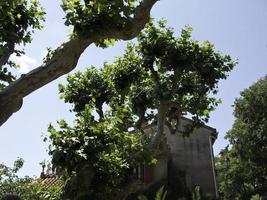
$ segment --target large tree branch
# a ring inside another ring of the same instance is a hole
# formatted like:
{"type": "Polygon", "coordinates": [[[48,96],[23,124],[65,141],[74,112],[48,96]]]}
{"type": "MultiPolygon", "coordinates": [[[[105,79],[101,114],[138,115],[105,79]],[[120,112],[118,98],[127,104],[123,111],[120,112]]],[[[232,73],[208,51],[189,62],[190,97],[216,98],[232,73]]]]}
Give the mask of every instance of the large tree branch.
{"type": "Polygon", "coordinates": [[[149,21],[150,17],[150,12],[153,6],[158,0],[143,0],[140,4],[136,9],[134,16],[131,20],[129,20],[125,27],[125,29],[121,30],[112,30],[112,29],[109,31],[112,36],[116,38],[124,40],[128,40],[132,39],[137,36],[144,27],[147,22],[149,21]]]}
{"type": "Polygon", "coordinates": [[[90,43],[90,42],[84,44],[82,40],[71,40],[60,47],[56,50],[52,58],[48,62],[26,74],[21,76],[20,78],[12,83],[3,90],[0,94],[0,123],[1,125],[15,112],[19,110],[22,104],[22,101],[25,96],[54,80],[62,75],[67,73],[73,69],[76,65],[80,56],[83,51],[90,43]]]}
{"type": "Polygon", "coordinates": [[[143,29],[146,23],[150,18],[150,13],[152,6],[159,0],[143,0],[137,8],[134,17],[126,24],[125,29],[121,30],[106,29],[96,37],[92,38],[85,38],[73,39],[65,43],[58,48],[53,55],[52,58],[42,65],[41,66],[22,76],[7,87],[0,93],[0,126],[7,121],[10,116],[15,112],[19,110],[22,105],[23,98],[41,87],[63,75],[69,72],[76,67],[78,61],[80,56],[87,47],[91,44],[97,40],[108,38],[127,40],[131,39],[137,36],[139,32],[143,29]]]}

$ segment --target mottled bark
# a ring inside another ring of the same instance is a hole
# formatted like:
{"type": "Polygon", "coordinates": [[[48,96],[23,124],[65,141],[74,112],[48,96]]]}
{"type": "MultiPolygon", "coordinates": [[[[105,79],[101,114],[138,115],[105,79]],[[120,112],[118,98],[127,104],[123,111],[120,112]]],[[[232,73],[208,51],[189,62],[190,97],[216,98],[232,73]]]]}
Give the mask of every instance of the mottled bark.
{"type": "Polygon", "coordinates": [[[63,75],[69,72],[76,67],[78,61],[80,56],[83,52],[89,45],[102,39],[109,38],[127,40],[132,39],[137,36],[139,32],[143,29],[145,25],[148,21],[150,17],[150,13],[152,6],[159,0],[143,0],[137,8],[134,17],[126,24],[125,29],[121,30],[117,29],[106,29],[99,33],[96,33],[97,36],[90,38],[83,37],[78,39],[73,39],[63,44],[56,50],[51,59],[46,63],[26,74],[22,76],[7,87],[0,93],[0,126],[7,121],[10,116],[21,108],[24,97],[28,95],[32,92],[63,75]]]}
{"type": "Polygon", "coordinates": [[[85,42],[82,40],[71,40],[60,47],[56,50],[52,58],[46,63],[26,74],[22,76],[18,79],[5,88],[0,94],[0,126],[15,112],[19,110],[22,105],[23,98],[32,92],[36,90],[59,77],[62,75],[67,73],[73,69],[76,65],[81,54],[84,50],[91,42],[85,42]]]}
{"type": "Polygon", "coordinates": [[[159,102],[157,118],[157,131],[155,137],[153,137],[151,144],[154,149],[158,149],[158,144],[159,146],[160,142],[164,135],[164,127],[166,119],[166,116],[169,106],[168,102],[167,102],[163,100],[159,102]]]}

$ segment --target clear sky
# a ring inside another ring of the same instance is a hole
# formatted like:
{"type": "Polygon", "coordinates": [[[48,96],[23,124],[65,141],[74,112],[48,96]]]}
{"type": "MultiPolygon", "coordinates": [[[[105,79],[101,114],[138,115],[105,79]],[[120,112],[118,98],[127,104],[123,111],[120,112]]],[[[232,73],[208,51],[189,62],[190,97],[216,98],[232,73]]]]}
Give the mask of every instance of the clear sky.
{"type": "MultiPolygon", "coordinates": [[[[232,115],[234,99],[239,96],[240,91],[246,88],[259,79],[267,74],[267,0],[192,0],[160,0],[152,10],[152,16],[156,19],[166,18],[168,22],[168,25],[173,27],[178,36],[184,25],[189,25],[193,27],[193,38],[201,41],[208,40],[214,44],[217,50],[225,54],[229,54],[234,58],[238,59],[239,63],[226,80],[221,81],[219,85],[219,92],[218,97],[224,101],[212,114],[208,125],[217,129],[219,133],[218,138],[214,146],[215,155],[228,144],[223,135],[232,127],[234,119],[232,115]]],[[[42,134],[46,133],[47,129],[49,123],[55,123],[59,119],[63,118],[70,122],[72,121],[73,117],[69,110],[70,106],[66,104],[58,98],[58,89],[57,85],[65,81],[65,76],[36,91],[24,99],[23,105],[19,112],[15,113],[0,129],[0,161],[10,166],[17,157],[22,157],[25,161],[25,165],[21,173],[23,175],[39,175],[41,170],[39,163],[43,160],[48,159],[47,150],[47,145],[42,140],[42,134]]],[[[47,12],[45,26],[44,30],[36,32],[33,42],[25,48],[26,52],[26,56],[17,60],[22,66],[21,73],[40,65],[45,54],[47,47],[55,48],[63,42],[67,40],[68,29],[63,25],[63,21],[64,14],[59,6],[60,0],[41,0],[42,5],[45,7],[47,12]]],[[[103,50],[91,46],[85,51],[80,60],[77,67],[74,71],[80,70],[82,71],[87,67],[93,65],[101,68],[103,61],[112,61],[114,56],[122,54],[126,43],[120,42],[114,46],[103,50]]]]}

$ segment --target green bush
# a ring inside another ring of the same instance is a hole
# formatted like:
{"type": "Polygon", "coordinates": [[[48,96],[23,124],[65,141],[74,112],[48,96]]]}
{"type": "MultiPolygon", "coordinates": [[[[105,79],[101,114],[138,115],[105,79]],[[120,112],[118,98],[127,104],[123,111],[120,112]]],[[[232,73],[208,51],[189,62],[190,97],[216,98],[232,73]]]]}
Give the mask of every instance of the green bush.
{"type": "Polygon", "coordinates": [[[15,161],[13,167],[8,167],[4,164],[0,164],[0,198],[1,200],[3,196],[7,194],[14,194],[19,196],[24,200],[59,200],[60,192],[60,188],[58,187],[54,187],[44,188],[39,184],[36,182],[34,182],[34,179],[29,177],[24,177],[22,178],[18,177],[17,173],[22,167],[24,162],[23,159],[19,158],[19,159],[15,161]]]}
{"type": "Polygon", "coordinates": [[[261,196],[258,194],[254,195],[251,197],[251,200],[262,200],[261,196]]]}
{"type": "MultiPolygon", "coordinates": [[[[164,190],[164,186],[162,186],[157,192],[155,198],[155,200],[166,200],[167,193],[168,192],[164,190]]],[[[138,197],[138,200],[148,200],[146,196],[142,195],[138,197]]]]}

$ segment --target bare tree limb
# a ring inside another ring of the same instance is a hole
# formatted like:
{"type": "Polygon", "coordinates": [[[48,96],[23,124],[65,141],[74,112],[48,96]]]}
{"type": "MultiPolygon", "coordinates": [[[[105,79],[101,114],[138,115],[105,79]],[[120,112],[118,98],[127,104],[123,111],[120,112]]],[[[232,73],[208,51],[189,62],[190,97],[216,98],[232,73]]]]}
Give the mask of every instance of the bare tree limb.
{"type": "Polygon", "coordinates": [[[143,0],[137,8],[134,17],[126,24],[125,29],[121,30],[116,30],[110,29],[104,30],[99,36],[93,38],[85,38],[73,39],[63,44],[56,50],[51,59],[39,67],[22,76],[17,80],[12,83],[0,92],[0,126],[8,120],[10,116],[21,108],[24,97],[52,81],[65,74],[69,72],[76,67],[78,61],[80,56],[87,47],[91,44],[97,40],[108,38],[127,40],[129,40],[137,36],[144,27],[146,23],[150,18],[150,12],[153,6],[158,0],[143,0]]]}

